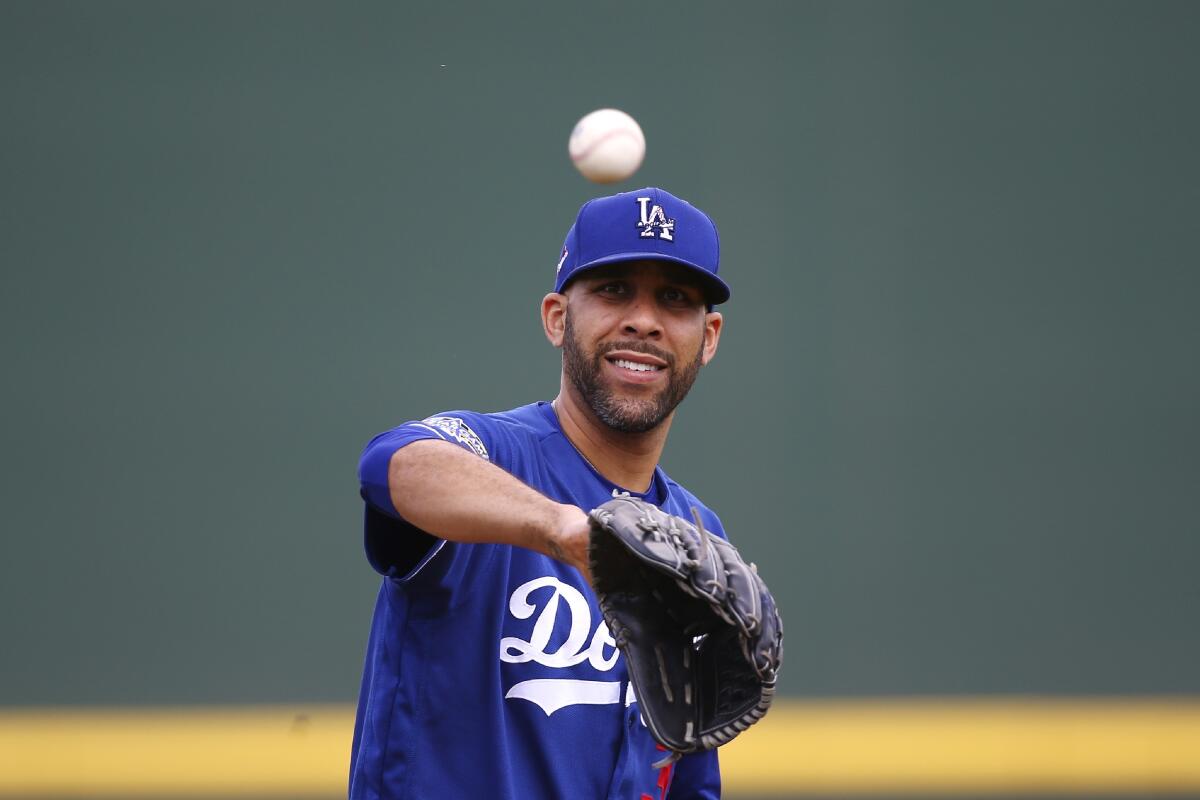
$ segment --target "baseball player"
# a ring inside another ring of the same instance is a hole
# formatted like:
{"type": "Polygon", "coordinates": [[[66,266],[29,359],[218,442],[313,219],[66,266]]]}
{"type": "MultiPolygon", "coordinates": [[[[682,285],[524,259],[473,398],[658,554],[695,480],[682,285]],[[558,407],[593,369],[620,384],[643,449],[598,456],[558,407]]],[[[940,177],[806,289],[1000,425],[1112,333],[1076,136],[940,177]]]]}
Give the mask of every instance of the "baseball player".
{"type": "Polygon", "coordinates": [[[659,768],[663,754],[642,722],[625,667],[588,584],[586,511],[622,494],[643,498],[666,512],[691,519],[695,508],[708,532],[725,537],[717,516],[657,466],[676,408],[718,348],[723,316],[711,309],[731,294],[718,272],[718,233],[707,214],[659,188],[594,199],[582,207],[564,242],[553,292],[542,299],[541,316],[546,336],[563,354],[558,397],[496,414],[453,410],[401,425],[370,440],[359,464],[367,559],[384,576],[374,612],[354,733],[349,792],[351,798],[610,798],[623,800],[717,798],[720,792],[716,751],[700,752],[659,768]]]}

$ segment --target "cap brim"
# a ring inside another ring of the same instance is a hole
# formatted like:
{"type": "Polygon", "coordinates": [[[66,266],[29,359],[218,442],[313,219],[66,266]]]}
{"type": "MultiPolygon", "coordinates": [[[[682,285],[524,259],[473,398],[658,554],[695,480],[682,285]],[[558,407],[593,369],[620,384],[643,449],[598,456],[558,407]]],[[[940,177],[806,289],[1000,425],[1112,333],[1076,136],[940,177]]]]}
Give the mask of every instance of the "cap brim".
{"type": "Polygon", "coordinates": [[[623,253],[611,254],[576,267],[562,288],[586,271],[602,266],[627,261],[652,260],[672,262],[689,268],[696,276],[704,288],[706,300],[709,304],[717,304],[727,302],[731,296],[731,289],[722,279],[705,269],[687,260],[665,254],[648,253],[643,251],[636,251],[623,253]]]}

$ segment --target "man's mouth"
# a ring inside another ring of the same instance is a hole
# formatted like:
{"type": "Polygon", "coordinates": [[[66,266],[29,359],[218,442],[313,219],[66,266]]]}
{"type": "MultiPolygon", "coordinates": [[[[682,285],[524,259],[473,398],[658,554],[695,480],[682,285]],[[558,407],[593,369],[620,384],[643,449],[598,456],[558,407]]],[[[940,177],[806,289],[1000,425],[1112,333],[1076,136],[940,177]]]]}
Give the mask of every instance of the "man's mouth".
{"type": "Polygon", "coordinates": [[[616,367],[632,373],[651,374],[666,370],[670,364],[665,358],[636,349],[625,347],[615,347],[604,354],[604,358],[616,367]]]}
{"type": "Polygon", "coordinates": [[[642,363],[624,359],[610,359],[611,363],[619,367],[638,372],[655,372],[663,369],[663,367],[647,363],[642,363]]]}

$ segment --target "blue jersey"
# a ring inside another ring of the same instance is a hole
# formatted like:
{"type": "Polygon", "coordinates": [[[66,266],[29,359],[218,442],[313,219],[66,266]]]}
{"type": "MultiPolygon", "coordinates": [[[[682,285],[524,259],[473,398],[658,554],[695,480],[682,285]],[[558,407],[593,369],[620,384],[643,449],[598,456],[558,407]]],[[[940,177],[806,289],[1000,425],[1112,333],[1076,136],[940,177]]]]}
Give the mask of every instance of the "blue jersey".
{"type": "MultiPolygon", "coordinates": [[[[391,501],[387,481],[388,463],[396,450],[418,439],[442,439],[468,448],[554,500],[590,510],[623,490],[600,475],[567,440],[549,403],[538,403],[495,415],[455,411],[402,425],[371,440],[361,459],[359,473],[366,506],[365,541],[369,563],[383,575],[368,645],[353,742],[350,781],[350,798],[480,798],[512,800],[590,799],[651,800],[719,797],[719,775],[715,751],[686,756],[669,768],[652,767],[664,755],[642,723],[624,662],[606,627],[592,592],[576,569],[531,550],[500,544],[464,544],[434,538],[401,520],[391,501]]],[[[634,494],[687,519],[695,506],[709,531],[725,536],[718,517],[657,468],[649,492],[634,494]]]]}

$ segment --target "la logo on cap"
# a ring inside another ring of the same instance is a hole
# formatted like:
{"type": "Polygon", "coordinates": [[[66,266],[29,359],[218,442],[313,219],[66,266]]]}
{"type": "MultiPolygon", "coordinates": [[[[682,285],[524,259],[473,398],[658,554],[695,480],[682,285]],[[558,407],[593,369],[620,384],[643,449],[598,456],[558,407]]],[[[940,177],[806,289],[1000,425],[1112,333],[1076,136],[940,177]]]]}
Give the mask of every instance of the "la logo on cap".
{"type": "Polygon", "coordinates": [[[636,225],[641,229],[640,238],[659,238],[666,241],[674,241],[673,234],[676,219],[666,217],[664,210],[660,205],[649,206],[652,198],[648,197],[636,197],[640,210],[640,222],[636,225]]]}

